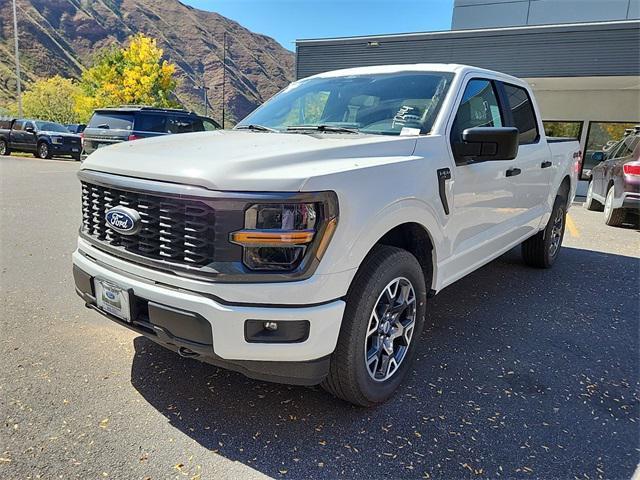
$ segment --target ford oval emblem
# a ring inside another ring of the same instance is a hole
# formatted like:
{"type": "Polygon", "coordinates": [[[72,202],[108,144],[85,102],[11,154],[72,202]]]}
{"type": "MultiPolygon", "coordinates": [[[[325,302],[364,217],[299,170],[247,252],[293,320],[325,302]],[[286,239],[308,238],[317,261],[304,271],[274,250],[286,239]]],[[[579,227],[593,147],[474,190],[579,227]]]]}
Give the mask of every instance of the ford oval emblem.
{"type": "Polygon", "coordinates": [[[123,235],[132,235],[138,232],[141,227],[141,218],[139,213],[135,210],[127,207],[118,206],[108,210],[105,216],[107,227],[123,235]]]}

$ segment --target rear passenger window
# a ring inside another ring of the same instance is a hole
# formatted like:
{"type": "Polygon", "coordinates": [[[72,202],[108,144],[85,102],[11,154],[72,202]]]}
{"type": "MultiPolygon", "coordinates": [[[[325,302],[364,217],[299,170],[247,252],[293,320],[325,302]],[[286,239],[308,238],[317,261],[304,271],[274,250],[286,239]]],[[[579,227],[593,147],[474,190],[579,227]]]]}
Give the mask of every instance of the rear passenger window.
{"type": "Polygon", "coordinates": [[[505,83],[504,86],[507,97],[508,104],[511,111],[514,122],[514,126],[519,129],[519,145],[528,144],[537,142],[539,138],[538,128],[533,106],[526,89],[505,83]]]}
{"type": "Polygon", "coordinates": [[[136,117],[134,129],[138,131],[144,132],[167,133],[166,123],[166,119],[164,116],[158,115],[141,114],[136,117]]]}
{"type": "Polygon", "coordinates": [[[502,127],[503,123],[498,101],[492,82],[487,80],[473,79],[467,85],[455,118],[451,133],[451,139],[453,143],[462,143],[462,133],[466,128],[483,127],[502,127]]]}
{"type": "Polygon", "coordinates": [[[167,120],[167,131],[170,133],[187,133],[192,132],[203,131],[204,129],[202,122],[199,118],[195,117],[173,117],[167,120]]]}

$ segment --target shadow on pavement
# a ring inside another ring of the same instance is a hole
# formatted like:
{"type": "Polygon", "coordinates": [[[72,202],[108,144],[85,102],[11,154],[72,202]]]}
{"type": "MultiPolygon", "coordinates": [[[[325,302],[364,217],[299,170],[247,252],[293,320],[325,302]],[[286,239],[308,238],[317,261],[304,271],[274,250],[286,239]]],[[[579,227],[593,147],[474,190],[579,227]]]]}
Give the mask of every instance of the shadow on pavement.
{"type": "Polygon", "coordinates": [[[427,323],[412,372],[390,402],[373,409],[360,409],[339,401],[318,388],[293,387],[250,380],[241,375],[182,358],[142,337],[136,338],[131,383],[177,429],[212,451],[271,476],[295,478],[378,477],[464,477],[630,478],[638,460],[638,338],[638,289],[640,262],[634,258],[565,247],[553,270],[534,270],[523,265],[516,249],[448,288],[429,303],[427,323]]]}

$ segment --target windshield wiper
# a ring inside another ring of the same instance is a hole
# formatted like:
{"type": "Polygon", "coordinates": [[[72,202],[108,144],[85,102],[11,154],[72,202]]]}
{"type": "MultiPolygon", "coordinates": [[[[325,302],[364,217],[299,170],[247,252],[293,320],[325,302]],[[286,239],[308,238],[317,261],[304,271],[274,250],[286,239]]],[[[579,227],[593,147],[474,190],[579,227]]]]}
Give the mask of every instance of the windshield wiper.
{"type": "Polygon", "coordinates": [[[250,124],[248,125],[240,125],[235,127],[237,130],[244,129],[257,131],[272,132],[279,133],[279,130],[261,125],[255,124],[250,124]]]}
{"type": "Polygon", "coordinates": [[[326,132],[349,133],[359,133],[359,130],[356,128],[352,128],[322,124],[320,125],[292,125],[287,127],[287,131],[315,131],[326,132]]]}

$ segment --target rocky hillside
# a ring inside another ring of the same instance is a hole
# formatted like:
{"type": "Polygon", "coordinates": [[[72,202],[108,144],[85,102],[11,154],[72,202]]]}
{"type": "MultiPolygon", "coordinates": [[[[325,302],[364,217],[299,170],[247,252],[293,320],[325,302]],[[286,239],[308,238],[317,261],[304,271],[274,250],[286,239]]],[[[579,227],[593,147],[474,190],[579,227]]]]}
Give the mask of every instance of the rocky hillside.
{"type": "MultiPolygon", "coordinates": [[[[57,74],[69,77],[78,77],[84,66],[89,65],[96,51],[103,47],[125,42],[129,35],[140,32],[156,38],[168,59],[177,65],[178,86],[177,95],[185,105],[198,111],[203,112],[203,80],[209,88],[209,115],[219,120],[221,116],[223,65],[223,33],[227,31],[227,120],[239,120],[294,79],[294,55],[269,37],[251,32],[237,23],[216,13],[203,11],[185,5],[175,0],[17,0],[21,62],[24,83],[57,74]]],[[[1,0],[0,5],[0,105],[15,98],[15,80],[13,46],[13,26],[10,0],[1,0]]]]}

